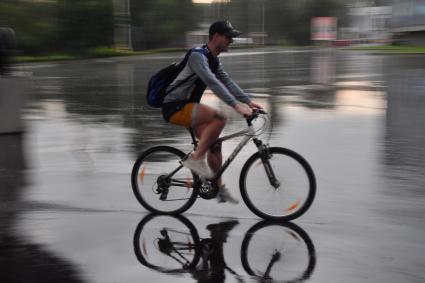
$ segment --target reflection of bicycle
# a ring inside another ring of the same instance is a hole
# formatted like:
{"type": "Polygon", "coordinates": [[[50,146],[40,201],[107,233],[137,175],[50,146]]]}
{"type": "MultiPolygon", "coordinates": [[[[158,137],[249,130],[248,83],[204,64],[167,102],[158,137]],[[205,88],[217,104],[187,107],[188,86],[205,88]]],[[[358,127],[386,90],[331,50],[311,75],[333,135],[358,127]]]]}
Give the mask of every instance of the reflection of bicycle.
{"type": "Polygon", "coordinates": [[[265,282],[269,279],[280,282],[301,282],[308,279],[313,272],[316,264],[316,260],[315,249],[313,243],[306,232],[298,226],[290,222],[280,223],[270,223],[262,221],[250,228],[246,234],[242,243],[241,254],[242,264],[245,270],[249,275],[254,276],[261,282],[265,282]]]}
{"type": "Polygon", "coordinates": [[[223,253],[223,244],[226,240],[229,232],[238,224],[238,221],[227,221],[209,225],[205,228],[210,231],[211,238],[201,239],[195,227],[189,220],[182,216],[171,216],[151,214],[144,218],[138,225],[135,232],[133,243],[135,253],[139,261],[144,265],[152,269],[165,273],[177,274],[186,272],[191,273],[194,278],[200,280],[207,278],[214,278],[218,282],[224,282],[224,271],[226,270],[236,275],[238,274],[225,264],[223,253]]]}
{"type": "MultiPolygon", "coordinates": [[[[190,273],[196,279],[200,280],[206,276],[214,278],[216,282],[224,282],[224,269],[236,276],[238,281],[243,282],[243,278],[226,264],[223,255],[223,244],[226,240],[229,232],[237,225],[238,221],[230,221],[211,224],[206,227],[210,232],[210,238],[200,239],[198,232],[193,224],[186,218],[181,216],[149,215],[140,222],[135,231],[133,243],[135,253],[140,263],[152,269],[165,273],[190,273]]],[[[309,278],[314,271],[316,260],[314,245],[304,230],[292,223],[272,223],[263,221],[256,224],[248,230],[243,240],[241,248],[241,260],[244,270],[252,277],[261,282],[301,282],[309,278]]]]}
{"type": "Polygon", "coordinates": [[[161,272],[168,273],[181,273],[194,268],[199,261],[201,253],[200,239],[197,230],[191,222],[182,216],[169,217],[151,214],[146,217],[139,223],[135,232],[133,242],[136,255],[138,259],[143,265],[161,272]],[[167,222],[161,222],[161,220],[167,220],[167,222]],[[160,225],[156,224],[160,221],[160,225]]]}
{"type": "MultiPolygon", "coordinates": [[[[307,211],[314,199],[316,188],[315,176],[312,169],[306,160],[299,154],[289,149],[278,147],[269,147],[256,137],[265,131],[269,120],[267,114],[261,110],[256,110],[252,116],[247,119],[248,127],[241,131],[218,139],[217,143],[238,137],[243,136],[239,144],[230,155],[214,178],[207,180],[199,177],[188,169],[182,166],[180,162],[188,157],[190,153],[186,154],[175,148],[167,146],[155,146],[142,153],[134,164],[131,177],[133,191],[138,201],[147,209],[152,212],[164,214],[177,214],[182,213],[191,207],[198,196],[205,199],[210,199],[215,197],[218,191],[215,182],[220,177],[244,146],[252,139],[257,148],[257,152],[250,157],[243,166],[239,180],[240,192],[245,203],[252,212],[265,219],[276,220],[291,220],[297,218],[307,211]],[[253,123],[261,117],[264,123],[256,131],[253,123]]],[[[191,131],[193,143],[196,149],[197,141],[191,131]]]]}

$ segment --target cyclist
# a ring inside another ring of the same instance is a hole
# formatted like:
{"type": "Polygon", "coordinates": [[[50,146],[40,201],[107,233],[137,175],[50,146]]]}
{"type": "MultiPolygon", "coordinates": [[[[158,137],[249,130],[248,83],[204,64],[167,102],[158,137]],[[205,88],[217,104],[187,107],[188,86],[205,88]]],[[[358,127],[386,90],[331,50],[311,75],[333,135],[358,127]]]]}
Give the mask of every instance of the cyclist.
{"type": "MultiPolygon", "coordinates": [[[[206,105],[200,103],[201,98],[207,86],[223,101],[232,107],[240,114],[244,116],[252,115],[252,108],[263,108],[258,104],[253,102],[250,98],[228,75],[224,70],[217,56],[222,52],[228,51],[229,45],[233,42],[233,38],[238,36],[242,33],[233,28],[229,21],[217,21],[210,26],[208,43],[198,48],[198,52],[191,52],[186,65],[169,87],[170,91],[165,98],[162,108],[162,113],[165,120],[173,124],[179,125],[192,129],[199,140],[198,146],[188,159],[184,161],[183,165],[203,177],[212,178],[222,165],[221,144],[213,144],[219,136],[226,123],[226,117],[220,112],[206,105]],[[208,163],[213,172],[211,172],[205,161],[206,154],[208,163]]],[[[238,200],[231,196],[220,178],[216,183],[219,189],[217,200],[223,202],[238,203],[238,200]]]]}

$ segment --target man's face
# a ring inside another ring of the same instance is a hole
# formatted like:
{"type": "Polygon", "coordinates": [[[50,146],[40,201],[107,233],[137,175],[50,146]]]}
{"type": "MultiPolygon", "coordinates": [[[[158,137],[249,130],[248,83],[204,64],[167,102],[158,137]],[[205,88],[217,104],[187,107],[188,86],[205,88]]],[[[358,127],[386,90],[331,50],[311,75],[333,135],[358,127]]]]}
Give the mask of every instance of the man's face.
{"type": "Polygon", "coordinates": [[[216,44],[220,51],[223,52],[227,52],[229,49],[229,45],[234,42],[232,38],[222,34],[218,34],[217,32],[216,37],[216,44]]]}

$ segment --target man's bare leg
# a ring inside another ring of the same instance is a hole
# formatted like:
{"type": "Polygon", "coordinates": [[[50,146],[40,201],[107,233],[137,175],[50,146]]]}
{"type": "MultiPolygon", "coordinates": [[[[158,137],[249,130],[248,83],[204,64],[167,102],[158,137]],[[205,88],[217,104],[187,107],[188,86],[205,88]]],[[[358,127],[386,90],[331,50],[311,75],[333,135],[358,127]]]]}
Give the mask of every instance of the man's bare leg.
{"type": "MultiPolygon", "coordinates": [[[[221,144],[215,144],[215,142],[219,136],[220,133],[224,127],[226,122],[226,118],[216,111],[213,115],[213,122],[199,124],[199,121],[197,117],[197,127],[195,127],[195,134],[200,140],[197,150],[195,152],[195,157],[203,158],[203,153],[204,155],[208,149],[208,164],[215,174],[218,172],[222,166],[222,159],[221,144]],[[212,129],[217,130],[216,135],[212,135],[209,131],[212,129]],[[200,150],[200,145],[207,147],[205,148],[202,146],[200,150]],[[200,154],[197,157],[196,154],[200,154]],[[214,125],[215,129],[212,125],[214,125]]],[[[217,186],[220,189],[217,198],[218,202],[229,202],[235,204],[237,204],[239,201],[231,195],[229,191],[224,185],[221,177],[215,181],[217,186]]],[[[205,114],[208,110],[203,113],[205,114]]],[[[193,153],[192,156],[193,159],[193,153]]]]}
{"type": "MultiPolygon", "coordinates": [[[[221,147],[221,143],[219,144],[214,144],[210,149],[208,152],[207,158],[208,164],[213,171],[215,173],[216,173],[221,169],[222,165],[222,160],[223,160],[222,156],[221,147]]],[[[222,178],[220,177],[216,182],[218,187],[222,187],[223,185],[222,178]]]]}
{"type": "Polygon", "coordinates": [[[198,145],[196,149],[192,154],[192,159],[198,159],[203,158],[208,150],[211,146],[216,140],[219,136],[226,123],[226,118],[215,110],[208,106],[199,103],[196,119],[195,129],[195,133],[199,140],[198,145]]]}

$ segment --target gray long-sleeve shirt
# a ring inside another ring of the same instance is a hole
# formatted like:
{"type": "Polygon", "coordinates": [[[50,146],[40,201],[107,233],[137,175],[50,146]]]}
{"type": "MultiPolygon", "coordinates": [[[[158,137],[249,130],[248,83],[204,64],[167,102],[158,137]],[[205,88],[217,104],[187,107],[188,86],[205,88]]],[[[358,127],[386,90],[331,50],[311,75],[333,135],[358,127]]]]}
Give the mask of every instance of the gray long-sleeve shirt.
{"type": "Polygon", "coordinates": [[[190,76],[194,74],[191,78],[167,94],[164,100],[164,103],[188,100],[190,97],[195,86],[195,82],[199,78],[222,100],[227,104],[231,106],[237,105],[237,101],[248,103],[251,101],[249,97],[229,76],[224,70],[222,64],[219,62],[218,68],[216,73],[212,72],[209,66],[207,57],[200,52],[191,52],[186,65],[177,77],[168,88],[171,89],[190,76]]]}

